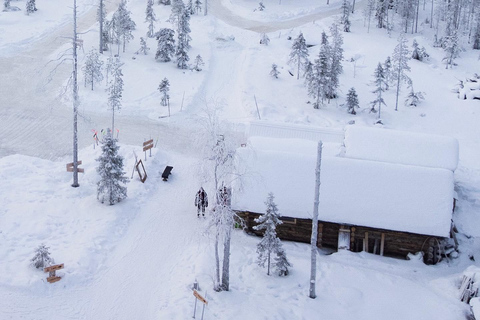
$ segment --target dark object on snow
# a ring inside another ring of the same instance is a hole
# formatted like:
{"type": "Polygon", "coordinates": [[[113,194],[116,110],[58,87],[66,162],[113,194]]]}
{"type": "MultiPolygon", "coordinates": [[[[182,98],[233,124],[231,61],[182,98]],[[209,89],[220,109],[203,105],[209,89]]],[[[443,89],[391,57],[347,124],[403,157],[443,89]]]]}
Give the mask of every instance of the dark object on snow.
{"type": "Polygon", "coordinates": [[[163,172],[162,175],[163,181],[167,181],[169,176],[170,175],[173,168],[172,166],[166,166],[166,167],[163,172]]]}
{"type": "Polygon", "coordinates": [[[200,211],[201,211],[203,216],[205,216],[205,208],[208,207],[208,198],[207,194],[204,190],[202,186],[197,193],[195,199],[195,205],[197,208],[197,214],[198,218],[200,215],[200,211]]]}
{"type": "Polygon", "coordinates": [[[290,71],[288,71],[291,76],[294,76],[292,72],[290,71]]]}

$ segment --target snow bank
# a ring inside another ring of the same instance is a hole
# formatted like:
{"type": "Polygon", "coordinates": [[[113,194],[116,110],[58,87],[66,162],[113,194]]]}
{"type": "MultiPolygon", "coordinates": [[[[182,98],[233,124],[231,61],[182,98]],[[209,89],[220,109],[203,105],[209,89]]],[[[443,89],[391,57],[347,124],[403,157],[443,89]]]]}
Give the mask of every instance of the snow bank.
{"type": "Polygon", "coordinates": [[[353,126],[348,126],[345,132],[345,146],[346,148],[345,157],[352,158],[397,163],[427,167],[442,168],[454,171],[457,167],[458,163],[459,148],[458,141],[454,138],[445,136],[408,132],[377,128],[373,128],[353,126]]]}
{"type": "MultiPolygon", "coordinates": [[[[453,172],[445,169],[408,166],[397,164],[335,157],[327,150],[322,158],[319,219],[325,221],[374,227],[392,230],[448,237],[449,236],[454,187],[453,172]]],[[[247,163],[249,176],[244,183],[241,193],[234,195],[233,204],[234,209],[262,213],[265,209],[264,202],[269,192],[273,192],[281,215],[302,218],[311,218],[313,209],[316,155],[317,143],[306,141],[272,139],[267,148],[265,141],[262,145],[256,138],[251,148],[241,148],[237,151],[247,163]]]]}

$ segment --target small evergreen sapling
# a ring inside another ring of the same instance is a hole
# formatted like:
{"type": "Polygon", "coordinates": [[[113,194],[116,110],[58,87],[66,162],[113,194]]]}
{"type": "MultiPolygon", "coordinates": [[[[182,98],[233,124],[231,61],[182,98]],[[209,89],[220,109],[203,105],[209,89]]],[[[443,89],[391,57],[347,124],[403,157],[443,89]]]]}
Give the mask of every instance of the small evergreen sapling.
{"type": "Polygon", "coordinates": [[[276,226],[283,223],[279,218],[278,209],[274,201],[274,194],[270,192],[265,203],[267,207],[265,213],[254,220],[258,224],[252,228],[256,230],[265,230],[262,240],[257,246],[258,260],[258,265],[265,268],[265,263],[267,263],[267,275],[270,275],[271,258],[271,254],[276,253],[281,249],[281,243],[277,237],[276,230],[276,226]]]}
{"type": "Polygon", "coordinates": [[[275,78],[278,79],[278,75],[280,74],[280,71],[278,71],[277,66],[276,64],[272,64],[272,70],[270,71],[270,75],[275,78]]]}
{"type": "Polygon", "coordinates": [[[35,0],[27,0],[26,7],[26,14],[28,15],[37,11],[36,4],[35,5],[35,0]]]}
{"type": "Polygon", "coordinates": [[[374,75],[374,79],[375,77],[373,84],[375,85],[375,89],[376,90],[372,91],[376,96],[375,100],[369,103],[372,105],[370,112],[376,113],[377,111],[374,107],[378,106],[378,119],[382,118],[381,117],[381,106],[383,105],[387,106],[386,105],[382,96],[382,93],[387,89],[385,89],[387,85],[386,80],[385,73],[381,63],[378,63],[377,67],[375,70],[374,75]]]}
{"type": "Polygon", "coordinates": [[[147,45],[146,41],[142,36],[140,39],[140,45],[141,45],[140,49],[136,52],[134,53],[138,54],[143,53],[144,55],[148,55],[147,54],[150,49],[147,45]]]}
{"type": "Polygon", "coordinates": [[[424,100],[424,92],[415,92],[413,86],[414,85],[410,85],[410,89],[411,89],[405,100],[405,106],[417,107],[416,106],[422,101],[420,100],[424,100]]]}
{"type": "Polygon", "coordinates": [[[10,4],[11,0],[4,0],[4,10],[2,11],[9,11],[10,9],[10,4]]]}
{"type": "Polygon", "coordinates": [[[355,109],[358,109],[359,107],[359,103],[358,96],[354,88],[352,87],[349,91],[347,95],[347,97],[346,104],[348,113],[353,114],[351,115],[356,115],[356,113],[355,109]]]}
{"type": "Polygon", "coordinates": [[[159,85],[158,89],[162,97],[161,100],[161,105],[163,106],[167,106],[169,101],[169,96],[168,94],[170,85],[168,79],[166,78],[164,78],[159,85]]]}
{"type": "Polygon", "coordinates": [[[194,8],[197,14],[202,11],[202,5],[203,3],[199,0],[195,0],[194,4],[194,8]]]}
{"type": "Polygon", "coordinates": [[[259,5],[258,10],[260,11],[264,11],[265,7],[266,6],[262,3],[264,2],[259,2],[259,5]]]}
{"type": "Polygon", "coordinates": [[[204,63],[202,57],[199,55],[197,55],[194,61],[194,65],[193,69],[196,71],[200,71],[203,69],[200,67],[204,66],[204,63]]]}
{"type": "Polygon", "coordinates": [[[260,44],[262,44],[266,46],[268,46],[270,41],[270,40],[267,34],[265,33],[263,33],[261,38],[260,40],[260,44]]]}
{"type": "Polygon", "coordinates": [[[49,247],[47,247],[43,244],[41,244],[35,251],[35,255],[31,260],[33,266],[38,269],[42,269],[46,267],[50,266],[54,264],[54,260],[50,256],[50,252],[48,251],[49,247]]]}
{"type": "Polygon", "coordinates": [[[118,154],[119,147],[117,144],[117,140],[113,138],[111,130],[108,131],[102,142],[102,155],[96,159],[98,163],[97,171],[100,176],[100,179],[97,184],[97,199],[103,204],[106,200],[109,205],[114,205],[127,197],[127,188],[121,184],[128,183],[128,179],[123,170],[123,157],[118,154]]]}
{"type": "Polygon", "coordinates": [[[288,261],[285,250],[283,249],[282,244],[281,244],[279,239],[277,239],[279,243],[279,245],[275,258],[275,264],[276,270],[279,276],[287,276],[289,272],[288,268],[293,266],[292,265],[289,261],[288,261]]]}

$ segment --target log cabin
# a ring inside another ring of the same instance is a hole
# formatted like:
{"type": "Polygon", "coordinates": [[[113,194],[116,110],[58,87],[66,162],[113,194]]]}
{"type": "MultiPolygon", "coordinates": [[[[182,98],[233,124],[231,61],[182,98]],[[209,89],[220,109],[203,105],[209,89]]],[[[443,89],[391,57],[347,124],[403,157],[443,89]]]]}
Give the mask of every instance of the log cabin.
{"type": "MultiPolygon", "coordinates": [[[[454,138],[384,129],[351,126],[345,130],[344,143],[324,143],[321,157],[320,194],[317,246],[337,250],[364,251],[375,254],[406,259],[408,254],[422,252],[426,263],[435,264],[441,257],[442,243],[450,237],[454,204],[454,171],[458,163],[458,142],[454,138]]],[[[247,232],[261,236],[261,232],[253,230],[254,219],[263,213],[268,192],[273,193],[283,221],[277,228],[277,234],[281,239],[309,243],[311,236],[315,181],[315,168],[317,157],[317,142],[311,140],[250,136],[245,147],[238,148],[238,154],[244,167],[242,171],[248,172],[244,179],[241,191],[233,193],[232,208],[245,220],[247,232]]]]}

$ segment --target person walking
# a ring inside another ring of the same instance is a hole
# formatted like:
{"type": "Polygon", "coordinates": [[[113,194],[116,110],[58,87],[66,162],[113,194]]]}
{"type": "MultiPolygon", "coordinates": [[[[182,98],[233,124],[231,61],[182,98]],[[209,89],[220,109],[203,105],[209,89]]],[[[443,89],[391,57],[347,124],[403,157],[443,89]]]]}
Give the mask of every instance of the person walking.
{"type": "Polygon", "coordinates": [[[205,216],[205,208],[208,207],[208,198],[207,194],[204,190],[202,186],[197,193],[195,199],[195,205],[197,208],[197,217],[201,216],[200,215],[200,212],[202,212],[202,216],[205,216]]]}

